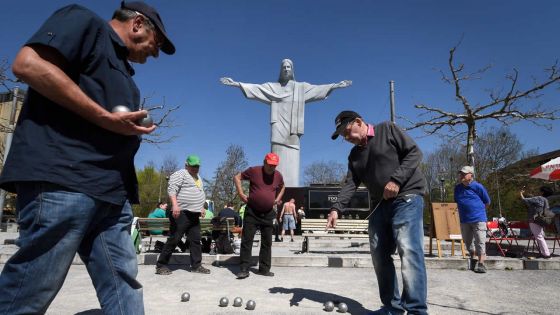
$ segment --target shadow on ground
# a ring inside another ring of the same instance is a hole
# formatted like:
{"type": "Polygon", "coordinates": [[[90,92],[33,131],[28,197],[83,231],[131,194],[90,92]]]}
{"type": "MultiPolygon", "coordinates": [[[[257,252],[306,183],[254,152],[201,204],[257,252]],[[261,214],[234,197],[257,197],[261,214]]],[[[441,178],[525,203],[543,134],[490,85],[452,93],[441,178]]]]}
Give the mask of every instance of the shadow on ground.
{"type": "Polygon", "coordinates": [[[103,315],[103,313],[101,309],[91,309],[89,310],[84,311],[74,314],[77,315],[103,315]]]}
{"type": "Polygon", "coordinates": [[[299,304],[304,298],[318,303],[323,304],[328,301],[332,301],[335,305],[341,302],[347,303],[348,308],[348,312],[352,314],[364,314],[371,311],[364,308],[362,304],[355,300],[345,297],[327,292],[301,288],[291,288],[277,287],[273,287],[269,289],[269,293],[278,294],[276,293],[285,294],[294,294],[290,300],[290,307],[295,306],[299,306],[299,304]]]}

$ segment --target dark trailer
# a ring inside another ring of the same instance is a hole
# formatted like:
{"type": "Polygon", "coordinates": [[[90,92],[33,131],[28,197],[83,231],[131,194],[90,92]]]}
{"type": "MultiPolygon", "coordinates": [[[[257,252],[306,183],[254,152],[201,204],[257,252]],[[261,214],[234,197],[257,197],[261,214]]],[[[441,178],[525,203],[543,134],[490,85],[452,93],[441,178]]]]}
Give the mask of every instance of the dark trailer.
{"type": "MultiPolygon", "coordinates": [[[[333,203],[337,202],[337,197],[341,187],[337,185],[313,185],[306,187],[287,187],[283,199],[285,201],[294,198],[296,202],[296,208],[304,207],[306,214],[306,218],[327,218],[333,203]]],[[[370,208],[370,199],[368,190],[364,187],[359,187],[350,202],[344,213],[343,218],[350,219],[364,219],[368,216],[370,208]]]]}

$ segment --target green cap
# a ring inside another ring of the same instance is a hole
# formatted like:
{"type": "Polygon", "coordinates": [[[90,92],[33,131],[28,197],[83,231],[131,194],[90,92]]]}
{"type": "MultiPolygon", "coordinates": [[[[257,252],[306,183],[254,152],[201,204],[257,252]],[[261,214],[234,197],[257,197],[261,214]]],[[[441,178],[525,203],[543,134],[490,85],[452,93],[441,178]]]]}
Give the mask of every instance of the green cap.
{"type": "Polygon", "coordinates": [[[189,155],[186,160],[186,164],[189,166],[200,166],[200,158],[196,155],[189,155]]]}

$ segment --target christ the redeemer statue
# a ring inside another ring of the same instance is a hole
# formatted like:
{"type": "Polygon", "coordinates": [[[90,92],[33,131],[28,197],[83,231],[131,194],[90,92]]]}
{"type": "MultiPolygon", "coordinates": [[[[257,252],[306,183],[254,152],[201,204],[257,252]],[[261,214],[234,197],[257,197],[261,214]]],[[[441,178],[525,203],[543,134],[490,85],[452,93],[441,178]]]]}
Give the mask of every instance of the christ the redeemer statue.
{"type": "Polygon", "coordinates": [[[281,160],[277,168],[283,176],[285,185],[289,187],[299,187],[300,151],[300,138],[304,132],[304,108],[306,103],[326,99],[332,90],[350,86],[353,82],[346,80],[337,83],[321,85],[314,85],[304,82],[296,82],[294,78],[293,63],[290,59],[283,59],[281,65],[281,69],[278,82],[271,82],[260,84],[255,84],[238,82],[226,77],[219,79],[223,84],[238,87],[242,90],[246,98],[258,100],[271,106],[271,151],[277,154],[281,160]]]}

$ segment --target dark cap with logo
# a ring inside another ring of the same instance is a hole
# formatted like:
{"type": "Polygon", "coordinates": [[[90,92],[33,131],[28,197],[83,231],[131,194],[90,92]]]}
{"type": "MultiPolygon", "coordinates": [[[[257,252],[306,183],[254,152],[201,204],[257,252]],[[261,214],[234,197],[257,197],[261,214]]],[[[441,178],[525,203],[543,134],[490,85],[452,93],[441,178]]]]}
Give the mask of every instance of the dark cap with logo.
{"type": "Polygon", "coordinates": [[[169,55],[175,54],[175,47],[169,38],[166,32],[161,18],[157,10],[150,6],[144,2],[138,1],[133,1],[129,2],[121,1],[121,8],[139,12],[149,18],[152,23],[156,26],[163,36],[165,40],[160,50],[169,55]]]}
{"type": "Polygon", "coordinates": [[[343,111],[339,113],[335,119],[335,132],[332,134],[331,139],[334,140],[341,134],[343,133],[345,129],[348,124],[349,123],[353,121],[357,118],[362,118],[359,114],[353,111],[343,111]]]}

